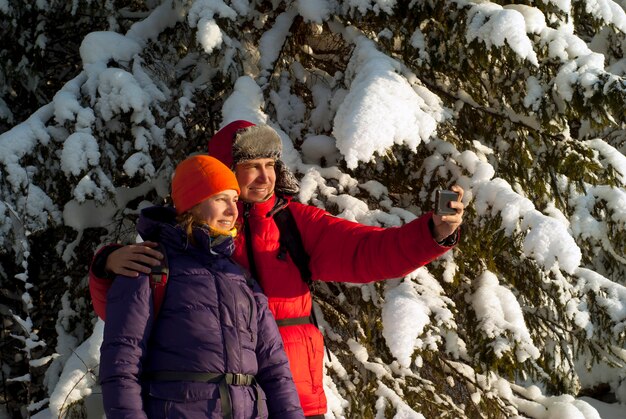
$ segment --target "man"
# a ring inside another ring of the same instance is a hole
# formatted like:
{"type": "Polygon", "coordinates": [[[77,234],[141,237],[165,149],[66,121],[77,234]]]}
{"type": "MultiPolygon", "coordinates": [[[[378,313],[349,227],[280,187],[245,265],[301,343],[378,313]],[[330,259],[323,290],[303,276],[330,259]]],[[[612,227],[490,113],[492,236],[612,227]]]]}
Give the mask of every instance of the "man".
{"type": "MultiPolygon", "coordinates": [[[[240,221],[244,233],[237,236],[234,260],[249,270],[260,283],[269,301],[270,308],[279,326],[304,413],[309,418],[322,418],[328,408],[323,389],[323,339],[318,329],[310,320],[312,301],[308,286],[303,279],[298,267],[285,251],[279,240],[280,233],[273,215],[286,210],[292,213],[306,252],[310,258],[309,266],[312,279],[326,281],[364,283],[403,276],[447,252],[457,242],[464,209],[462,188],[453,185],[453,190],[459,192],[459,200],[449,204],[457,214],[442,216],[429,213],[401,227],[385,228],[366,226],[336,217],[319,208],[294,202],[290,199],[298,190],[298,183],[280,159],[282,144],[277,132],[268,126],[258,126],[246,121],[234,121],[217,132],[208,143],[209,153],[233,169],[240,187],[240,221]]],[[[94,259],[90,273],[90,287],[95,310],[103,318],[110,273],[136,277],[138,272],[149,272],[147,265],[158,265],[161,255],[153,249],[155,242],[121,247],[106,247],[94,259]]]]}

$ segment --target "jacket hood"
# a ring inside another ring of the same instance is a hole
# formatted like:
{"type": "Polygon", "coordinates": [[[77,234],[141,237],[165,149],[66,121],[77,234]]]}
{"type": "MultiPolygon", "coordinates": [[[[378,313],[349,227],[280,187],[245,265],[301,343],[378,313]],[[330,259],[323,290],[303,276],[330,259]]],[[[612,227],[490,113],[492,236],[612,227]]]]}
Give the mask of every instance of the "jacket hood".
{"type": "Polygon", "coordinates": [[[196,244],[192,245],[189,241],[185,232],[176,222],[176,212],[173,207],[153,206],[141,210],[137,225],[137,230],[143,239],[161,243],[169,249],[182,252],[186,251],[206,256],[206,255],[219,254],[226,256],[232,255],[234,248],[234,242],[233,237],[227,236],[211,237],[210,230],[199,227],[194,227],[193,234],[196,244]]]}
{"type": "Polygon", "coordinates": [[[241,120],[237,120],[228,124],[219,130],[209,141],[207,146],[209,155],[213,156],[229,167],[233,169],[233,145],[235,137],[239,131],[256,126],[252,122],[241,120]]]}

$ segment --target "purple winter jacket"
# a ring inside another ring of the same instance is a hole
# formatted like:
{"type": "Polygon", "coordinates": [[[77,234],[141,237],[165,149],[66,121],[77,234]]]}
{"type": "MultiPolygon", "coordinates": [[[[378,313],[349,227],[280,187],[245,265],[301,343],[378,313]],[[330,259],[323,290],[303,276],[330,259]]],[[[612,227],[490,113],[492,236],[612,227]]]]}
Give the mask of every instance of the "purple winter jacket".
{"type": "Polygon", "coordinates": [[[175,212],[170,207],[153,207],[142,210],[137,228],[143,238],[160,242],[166,250],[170,270],[164,301],[155,321],[148,276],[141,274],[139,278],[117,277],[107,295],[106,320],[101,351],[100,374],[105,412],[108,418],[222,418],[219,383],[187,381],[154,381],[149,378],[157,371],[235,373],[254,375],[257,385],[242,386],[228,385],[234,419],[253,418],[304,418],[277,326],[258,285],[253,289],[247,284],[243,270],[229,258],[234,246],[232,238],[210,238],[207,232],[199,228],[194,230],[195,246],[188,243],[185,233],[175,225],[175,212]]]}

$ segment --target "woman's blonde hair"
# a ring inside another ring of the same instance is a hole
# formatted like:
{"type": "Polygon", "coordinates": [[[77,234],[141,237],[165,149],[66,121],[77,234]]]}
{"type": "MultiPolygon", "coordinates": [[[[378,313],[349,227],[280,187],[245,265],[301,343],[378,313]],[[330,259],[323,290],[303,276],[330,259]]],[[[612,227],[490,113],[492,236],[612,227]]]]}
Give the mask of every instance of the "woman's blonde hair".
{"type": "Polygon", "coordinates": [[[193,236],[193,227],[199,226],[203,226],[207,225],[203,222],[190,211],[186,211],[176,217],[177,224],[182,227],[186,234],[188,242],[195,246],[196,242],[193,236]]]}
{"type": "MultiPolygon", "coordinates": [[[[186,234],[188,242],[195,246],[197,243],[193,236],[193,227],[199,227],[210,231],[211,236],[218,235],[221,233],[213,229],[201,219],[196,216],[190,211],[186,211],[176,217],[177,224],[183,229],[186,234]]],[[[238,221],[235,225],[235,231],[240,227],[238,221]]]]}

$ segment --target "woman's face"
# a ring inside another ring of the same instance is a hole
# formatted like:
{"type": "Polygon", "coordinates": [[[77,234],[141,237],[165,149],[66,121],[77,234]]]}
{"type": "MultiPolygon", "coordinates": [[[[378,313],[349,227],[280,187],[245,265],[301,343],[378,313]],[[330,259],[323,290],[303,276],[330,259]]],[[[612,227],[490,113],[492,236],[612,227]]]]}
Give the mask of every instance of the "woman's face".
{"type": "Polygon", "coordinates": [[[195,206],[190,210],[197,219],[202,220],[212,228],[219,230],[230,231],[235,225],[238,214],[237,204],[238,198],[238,193],[234,190],[225,190],[209,197],[195,206]]]}

